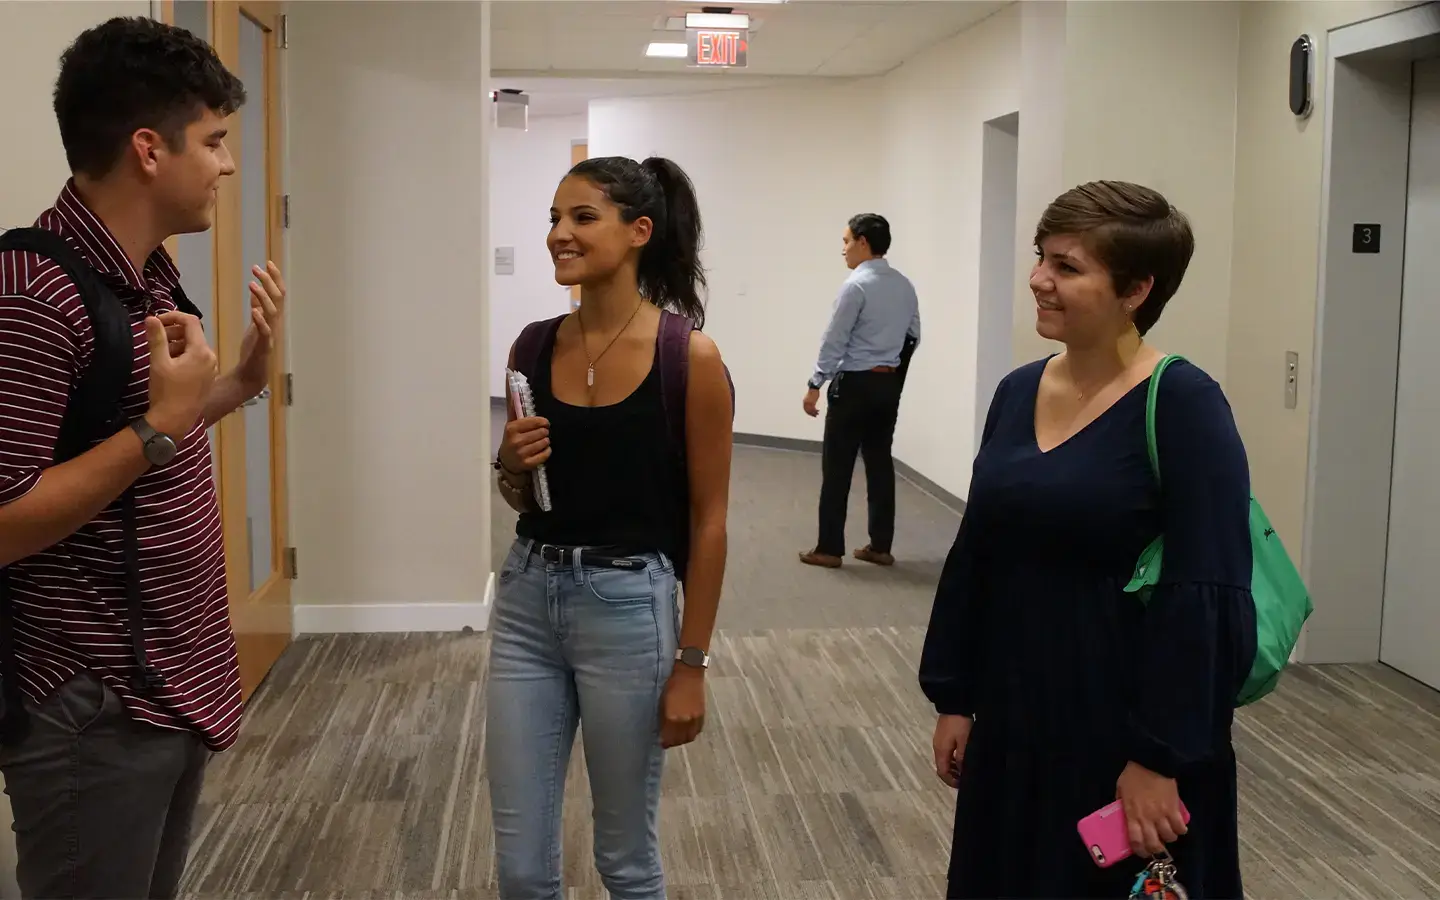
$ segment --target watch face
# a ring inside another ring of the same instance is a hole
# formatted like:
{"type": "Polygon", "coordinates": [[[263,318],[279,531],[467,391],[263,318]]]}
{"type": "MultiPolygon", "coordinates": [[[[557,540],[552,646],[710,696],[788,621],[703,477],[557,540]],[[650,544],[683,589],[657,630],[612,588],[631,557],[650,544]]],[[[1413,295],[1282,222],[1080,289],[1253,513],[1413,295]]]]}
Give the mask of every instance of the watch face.
{"type": "Polygon", "coordinates": [[[698,648],[692,647],[688,647],[681,650],[679,656],[679,660],[686,665],[697,668],[702,668],[706,666],[707,661],[706,654],[698,648]]]}
{"type": "Polygon", "coordinates": [[[148,461],[157,466],[167,465],[175,456],[177,452],[177,447],[173,440],[165,435],[157,434],[145,443],[144,452],[148,461]]]}

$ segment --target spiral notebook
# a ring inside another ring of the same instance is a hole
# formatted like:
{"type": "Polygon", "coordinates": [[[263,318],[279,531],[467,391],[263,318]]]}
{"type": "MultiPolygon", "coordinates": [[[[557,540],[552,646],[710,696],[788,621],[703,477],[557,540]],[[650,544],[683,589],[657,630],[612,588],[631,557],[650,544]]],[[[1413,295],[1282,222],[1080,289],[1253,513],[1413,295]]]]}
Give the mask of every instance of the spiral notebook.
{"type": "MultiPolygon", "coordinates": [[[[535,416],[534,398],[528,380],[523,374],[515,370],[507,369],[507,376],[513,408],[517,419],[535,416]]],[[[546,471],[546,467],[544,462],[534,470],[533,489],[535,500],[542,511],[551,511],[551,501],[546,471]]]]}

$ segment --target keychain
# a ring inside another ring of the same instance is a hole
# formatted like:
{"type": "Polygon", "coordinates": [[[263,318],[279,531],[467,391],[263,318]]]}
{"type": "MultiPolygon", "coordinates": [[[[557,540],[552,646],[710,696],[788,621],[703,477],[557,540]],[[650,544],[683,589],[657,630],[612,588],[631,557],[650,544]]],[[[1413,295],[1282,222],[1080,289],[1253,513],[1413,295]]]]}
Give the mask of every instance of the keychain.
{"type": "Polygon", "coordinates": [[[1176,867],[1171,856],[1167,853],[1160,857],[1153,859],[1148,867],[1139,873],[1130,894],[1130,900],[1188,900],[1188,893],[1176,878],[1176,867]]]}

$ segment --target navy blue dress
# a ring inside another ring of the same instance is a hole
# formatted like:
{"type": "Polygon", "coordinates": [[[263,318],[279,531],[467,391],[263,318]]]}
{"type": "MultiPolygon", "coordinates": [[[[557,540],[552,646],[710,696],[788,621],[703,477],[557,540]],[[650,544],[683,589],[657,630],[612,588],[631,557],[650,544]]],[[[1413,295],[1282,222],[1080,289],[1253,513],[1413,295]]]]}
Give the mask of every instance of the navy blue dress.
{"type": "Polygon", "coordinates": [[[1231,739],[1233,702],[1255,654],[1255,613],[1250,587],[1252,560],[1248,529],[1249,477],[1245,454],[1227,401],[1217,383],[1191,363],[1175,362],[1161,377],[1156,424],[1163,493],[1150,471],[1145,438],[1146,380],[1068,441],[1042,454],[1033,431],[1036,401],[1044,360],[1013,371],[996,390],[976,460],[967,510],[940,579],[920,665],[920,684],[939,713],[975,717],[960,776],[947,897],[1124,898],[1144,862],[1131,859],[1106,870],[1095,865],[1075,830],[1078,820],[1116,799],[1116,781],[1129,760],[1178,780],[1179,795],[1192,815],[1188,833],[1171,847],[1180,879],[1194,899],[1241,897],[1237,828],[1236,765],[1231,739]],[[1166,536],[1163,579],[1147,605],[1123,591],[1141,551],[1163,530],[1166,536]]]}

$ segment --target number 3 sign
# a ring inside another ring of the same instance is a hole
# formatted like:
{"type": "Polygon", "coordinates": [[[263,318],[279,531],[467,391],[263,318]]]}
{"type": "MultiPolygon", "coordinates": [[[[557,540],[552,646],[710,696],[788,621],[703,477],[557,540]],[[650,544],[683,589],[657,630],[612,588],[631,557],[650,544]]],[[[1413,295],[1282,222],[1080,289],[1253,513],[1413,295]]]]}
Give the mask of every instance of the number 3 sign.
{"type": "Polygon", "coordinates": [[[1377,224],[1355,224],[1353,228],[1352,245],[1352,253],[1380,253],[1380,246],[1381,225],[1377,224]]]}

